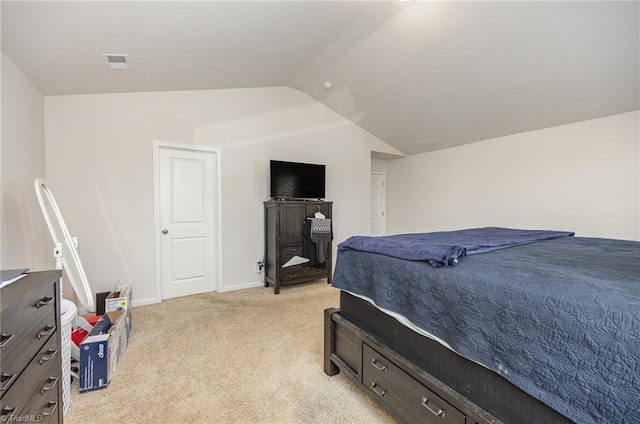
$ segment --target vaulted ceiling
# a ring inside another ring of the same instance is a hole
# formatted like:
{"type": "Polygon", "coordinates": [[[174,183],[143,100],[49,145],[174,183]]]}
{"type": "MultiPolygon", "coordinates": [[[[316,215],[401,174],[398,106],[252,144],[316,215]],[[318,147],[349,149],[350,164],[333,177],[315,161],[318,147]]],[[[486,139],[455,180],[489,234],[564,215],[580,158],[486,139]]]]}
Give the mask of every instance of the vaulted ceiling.
{"type": "Polygon", "coordinates": [[[607,1],[418,1],[400,3],[390,0],[366,1],[262,1],[170,1],[2,2],[2,50],[46,96],[76,94],[285,86],[299,89],[406,154],[411,154],[640,109],[640,3],[607,1]],[[102,53],[127,53],[130,70],[116,72],[108,69],[102,53]],[[416,141],[434,138],[440,143],[420,147],[416,141]],[[332,84],[330,91],[324,88],[325,81],[332,84]]]}

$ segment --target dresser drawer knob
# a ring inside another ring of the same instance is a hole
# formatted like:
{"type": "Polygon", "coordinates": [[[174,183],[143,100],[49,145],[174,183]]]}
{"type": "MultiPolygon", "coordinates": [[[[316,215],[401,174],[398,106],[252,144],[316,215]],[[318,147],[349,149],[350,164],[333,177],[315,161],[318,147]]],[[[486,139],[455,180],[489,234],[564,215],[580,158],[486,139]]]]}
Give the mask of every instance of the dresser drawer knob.
{"type": "Polygon", "coordinates": [[[44,355],[39,361],[40,365],[41,365],[45,362],[52,360],[56,357],[57,353],[57,350],[48,349],[48,355],[44,355]]]}
{"type": "Polygon", "coordinates": [[[43,411],[41,415],[46,416],[52,415],[55,411],[58,405],[58,401],[49,401],[47,405],[48,408],[51,408],[50,411],[45,412],[43,411]]]}
{"type": "Polygon", "coordinates": [[[371,384],[371,389],[378,395],[382,397],[385,397],[386,395],[386,391],[384,390],[380,390],[380,391],[376,389],[377,385],[377,383],[373,382],[371,384]]]}
{"type": "Polygon", "coordinates": [[[41,338],[50,336],[54,332],[56,328],[55,325],[47,325],[45,330],[41,331],[37,336],[38,339],[42,339],[41,338]]]}
{"type": "Polygon", "coordinates": [[[1,380],[0,385],[0,392],[2,392],[7,388],[17,376],[17,374],[12,374],[2,373],[0,380],[1,380]]]}
{"type": "Polygon", "coordinates": [[[42,306],[50,305],[55,299],[55,297],[48,297],[48,296],[37,302],[36,307],[37,308],[44,307],[42,306]]]}
{"type": "Polygon", "coordinates": [[[7,344],[10,341],[14,338],[15,334],[7,335],[6,333],[2,332],[0,336],[0,348],[4,348],[7,344]]]}
{"type": "Polygon", "coordinates": [[[375,358],[372,358],[371,363],[371,365],[379,371],[382,372],[386,372],[387,368],[386,366],[382,365],[378,365],[375,358]]]}
{"type": "Polygon", "coordinates": [[[51,390],[56,387],[56,385],[59,379],[60,378],[51,376],[48,380],[51,384],[49,386],[45,386],[42,388],[40,392],[42,396],[46,391],[47,391],[51,390]]]}
{"type": "Polygon", "coordinates": [[[445,416],[445,411],[440,408],[439,407],[437,411],[428,406],[429,399],[425,397],[422,397],[422,401],[421,404],[428,410],[436,416],[440,416],[442,418],[446,417],[445,416]]]}

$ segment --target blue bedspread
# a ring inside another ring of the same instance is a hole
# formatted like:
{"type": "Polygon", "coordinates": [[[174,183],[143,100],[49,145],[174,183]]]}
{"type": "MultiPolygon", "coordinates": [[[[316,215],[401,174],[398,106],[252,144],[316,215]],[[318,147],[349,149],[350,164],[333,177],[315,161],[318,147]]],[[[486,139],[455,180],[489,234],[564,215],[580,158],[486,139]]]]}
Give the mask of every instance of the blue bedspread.
{"type": "Polygon", "coordinates": [[[380,254],[350,250],[339,250],[333,283],[337,288],[368,297],[379,307],[402,315],[414,324],[445,342],[461,356],[482,364],[577,423],[640,423],[640,242],[590,238],[564,237],[468,257],[454,267],[434,268],[425,262],[403,260],[380,254]]]}
{"type": "Polygon", "coordinates": [[[456,265],[461,257],[468,255],[472,255],[534,242],[568,236],[573,236],[573,232],[552,231],[544,230],[527,230],[490,227],[452,231],[395,235],[378,237],[362,236],[353,236],[338,245],[339,250],[349,249],[383,254],[402,259],[428,261],[433,267],[450,266],[456,265]]]}

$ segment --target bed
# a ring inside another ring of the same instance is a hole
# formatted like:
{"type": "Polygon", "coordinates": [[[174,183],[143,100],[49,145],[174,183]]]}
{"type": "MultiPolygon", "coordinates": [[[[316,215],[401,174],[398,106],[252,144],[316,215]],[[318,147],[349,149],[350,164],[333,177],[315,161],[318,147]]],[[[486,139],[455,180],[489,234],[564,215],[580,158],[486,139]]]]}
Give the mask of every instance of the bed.
{"type": "Polygon", "coordinates": [[[325,310],[325,372],[330,375],[342,371],[360,385],[400,422],[471,423],[640,423],[640,242],[565,236],[529,242],[467,256],[464,249],[456,253],[456,262],[447,257],[436,267],[424,260],[408,260],[365,249],[339,247],[333,285],[341,291],[339,308],[325,310]]]}

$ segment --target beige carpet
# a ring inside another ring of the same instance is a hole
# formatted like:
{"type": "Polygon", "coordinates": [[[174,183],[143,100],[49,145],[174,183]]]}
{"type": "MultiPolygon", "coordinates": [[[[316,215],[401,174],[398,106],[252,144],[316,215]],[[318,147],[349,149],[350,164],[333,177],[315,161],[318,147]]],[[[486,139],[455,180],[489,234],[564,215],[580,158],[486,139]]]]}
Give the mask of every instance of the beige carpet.
{"type": "Polygon", "coordinates": [[[79,394],[76,381],[72,386],[70,408],[65,420],[66,424],[103,423],[330,423],[393,423],[392,419],[343,374],[328,378],[323,371],[323,309],[339,305],[338,291],[322,281],[285,287],[275,296],[270,288],[258,288],[220,294],[215,293],[165,300],[160,304],[134,308],[132,320],[133,327],[128,348],[108,389],[79,394]]]}

